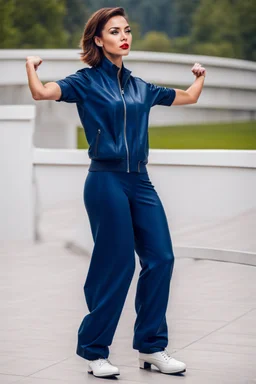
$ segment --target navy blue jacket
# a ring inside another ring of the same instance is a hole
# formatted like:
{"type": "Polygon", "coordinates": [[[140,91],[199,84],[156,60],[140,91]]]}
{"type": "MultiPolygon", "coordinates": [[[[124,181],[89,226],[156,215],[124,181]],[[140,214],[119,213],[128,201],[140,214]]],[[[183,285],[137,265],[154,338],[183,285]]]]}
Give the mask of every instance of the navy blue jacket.
{"type": "Polygon", "coordinates": [[[121,82],[118,76],[119,67],[113,63],[104,55],[102,61],[95,67],[89,67],[83,68],[61,80],[56,81],[61,88],[62,93],[60,99],[55,101],[63,101],[76,104],[79,115],[89,146],[88,154],[91,161],[89,171],[100,171],[147,172],[146,165],[148,161],[149,146],[148,139],[148,123],[150,108],[156,105],[170,106],[175,98],[175,92],[174,88],[161,87],[147,82],[138,77],[132,76],[130,71],[122,63],[121,76],[121,82]]]}

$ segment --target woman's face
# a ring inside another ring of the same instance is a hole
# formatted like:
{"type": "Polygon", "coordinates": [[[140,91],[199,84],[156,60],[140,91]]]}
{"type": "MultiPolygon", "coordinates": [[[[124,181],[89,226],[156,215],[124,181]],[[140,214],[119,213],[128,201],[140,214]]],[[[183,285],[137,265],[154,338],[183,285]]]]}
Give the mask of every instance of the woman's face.
{"type": "Polygon", "coordinates": [[[108,53],[107,54],[115,56],[123,56],[128,55],[131,47],[132,40],[131,29],[126,19],[122,16],[114,16],[106,23],[102,32],[102,37],[95,37],[95,41],[97,45],[101,46],[104,54],[108,53]]]}

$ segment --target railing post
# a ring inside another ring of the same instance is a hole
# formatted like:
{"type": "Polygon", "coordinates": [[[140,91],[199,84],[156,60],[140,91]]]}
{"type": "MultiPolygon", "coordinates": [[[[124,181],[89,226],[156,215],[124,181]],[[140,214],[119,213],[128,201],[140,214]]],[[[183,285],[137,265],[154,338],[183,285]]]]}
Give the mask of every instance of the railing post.
{"type": "Polygon", "coordinates": [[[35,115],[35,106],[31,105],[1,105],[0,108],[0,240],[1,244],[19,241],[27,241],[34,242],[35,234],[34,210],[35,206],[33,188],[33,139],[35,115]]]}

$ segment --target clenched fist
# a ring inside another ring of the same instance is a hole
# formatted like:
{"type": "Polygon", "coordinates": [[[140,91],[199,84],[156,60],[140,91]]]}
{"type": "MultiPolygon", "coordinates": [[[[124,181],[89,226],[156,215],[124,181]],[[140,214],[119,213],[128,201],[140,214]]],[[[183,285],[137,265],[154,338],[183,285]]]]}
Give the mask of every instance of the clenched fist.
{"type": "Polygon", "coordinates": [[[195,63],[191,70],[196,77],[203,76],[201,75],[206,76],[206,71],[204,67],[202,67],[200,63],[195,63]]]}
{"type": "Polygon", "coordinates": [[[42,62],[43,60],[38,56],[27,56],[26,58],[27,62],[28,64],[28,62],[33,64],[36,71],[38,67],[42,62]]]}

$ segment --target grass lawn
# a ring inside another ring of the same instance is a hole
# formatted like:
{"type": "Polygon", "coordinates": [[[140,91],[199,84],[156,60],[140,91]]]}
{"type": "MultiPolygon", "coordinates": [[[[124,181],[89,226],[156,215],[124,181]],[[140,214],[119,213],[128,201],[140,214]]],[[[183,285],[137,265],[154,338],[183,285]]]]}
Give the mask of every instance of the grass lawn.
{"type": "MultiPolygon", "coordinates": [[[[256,120],[249,122],[219,123],[210,124],[182,125],[160,127],[149,127],[149,144],[150,148],[167,149],[245,149],[256,150],[256,120]]],[[[89,147],[82,127],[78,127],[78,136],[77,149],[84,149],[89,147]]]]}

